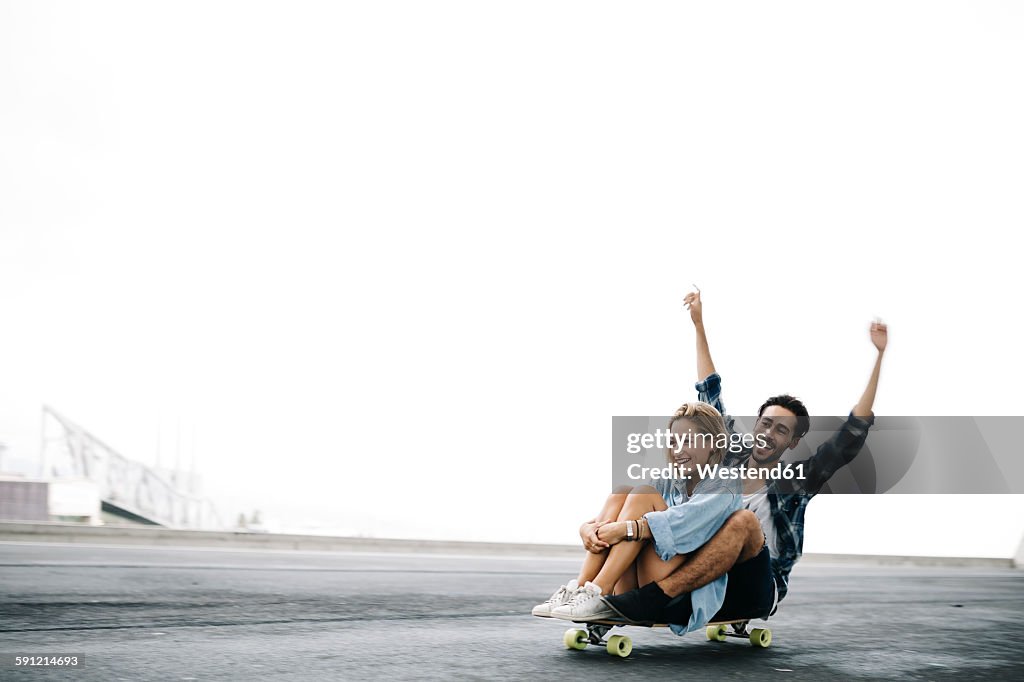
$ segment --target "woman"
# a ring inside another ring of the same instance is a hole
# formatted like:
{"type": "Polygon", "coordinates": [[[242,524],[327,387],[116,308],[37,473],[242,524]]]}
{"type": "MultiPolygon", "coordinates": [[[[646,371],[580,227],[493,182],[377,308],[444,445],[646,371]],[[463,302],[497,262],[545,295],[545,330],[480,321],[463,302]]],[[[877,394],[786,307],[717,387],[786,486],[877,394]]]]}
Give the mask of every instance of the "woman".
{"type": "Polygon", "coordinates": [[[669,421],[672,442],[666,452],[668,462],[677,466],[688,479],[657,479],[654,487],[644,485],[628,490],[617,490],[608,497],[599,515],[581,526],[580,533],[588,553],[576,578],[559,588],[549,599],[532,610],[533,615],[583,621],[618,617],[601,599],[602,594],[620,593],[665,577],[686,561],[686,554],[703,545],[741,505],[739,480],[730,479],[701,479],[703,465],[721,464],[729,438],[722,416],[713,406],[698,402],[683,404],[669,421]]]}

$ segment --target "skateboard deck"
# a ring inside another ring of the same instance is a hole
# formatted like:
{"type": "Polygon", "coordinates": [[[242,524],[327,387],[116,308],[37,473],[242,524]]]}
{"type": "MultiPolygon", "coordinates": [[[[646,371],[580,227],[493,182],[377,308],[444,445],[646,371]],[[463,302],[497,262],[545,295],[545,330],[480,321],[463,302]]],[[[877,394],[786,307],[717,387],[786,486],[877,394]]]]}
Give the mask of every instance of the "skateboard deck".
{"type": "MultiPolygon", "coordinates": [[[[603,619],[602,620],[574,623],[577,627],[569,628],[563,635],[563,643],[567,649],[584,650],[588,645],[603,646],[610,655],[626,658],[632,652],[632,639],[626,635],[614,635],[604,638],[613,627],[668,627],[667,623],[643,624],[631,623],[623,620],[603,619]]],[[[705,632],[708,641],[724,641],[729,637],[747,639],[754,647],[765,648],[770,645],[772,637],[771,630],[767,628],[756,628],[746,630],[751,618],[730,620],[713,620],[706,625],[705,632]]]]}

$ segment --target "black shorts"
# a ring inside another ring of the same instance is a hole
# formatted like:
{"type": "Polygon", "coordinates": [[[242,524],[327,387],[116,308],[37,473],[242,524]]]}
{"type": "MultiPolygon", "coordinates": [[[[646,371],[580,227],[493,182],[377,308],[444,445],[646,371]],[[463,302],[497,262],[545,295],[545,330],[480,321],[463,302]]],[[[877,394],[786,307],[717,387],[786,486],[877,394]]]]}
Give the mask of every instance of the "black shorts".
{"type": "MultiPolygon", "coordinates": [[[[734,566],[728,573],[727,589],[722,607],[710,620],[714,621],[767,618],[774,607],[775,595],[775,585],[768,548],[765,545],[757,556],[734,566]]],[[[667,622],[683,624],[688,623],[692,612],[692,607],[689,592],[675,599],[666,606],[664,612],[667,622]]]]}
{"type": "Polygon", "coordinates": [[[768,618],[774,606],[775,596],[775,584],[769,551],[766,545],[754,558],[734,566],[728,573],[728,582],[727,589],[722,607],[712,620],[730,620],[740,618],[768,618]]]}

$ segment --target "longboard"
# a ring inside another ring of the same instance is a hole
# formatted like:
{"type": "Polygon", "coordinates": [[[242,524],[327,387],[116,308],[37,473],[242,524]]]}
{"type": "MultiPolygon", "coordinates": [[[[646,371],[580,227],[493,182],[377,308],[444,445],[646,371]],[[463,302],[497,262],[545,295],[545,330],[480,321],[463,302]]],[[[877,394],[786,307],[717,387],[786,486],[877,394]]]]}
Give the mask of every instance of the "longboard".
{"type": "MultiPolygon", "coordinates": [[[[605,639],[605,635],[614,627],[668,627],[668,624],[660,623],[647,625],[630,623],[623,620],[600,620],[596,621],[576,623],[583,626],[587,629],[575,627],[566,631],[563,636],[563,643],[568,650],[583,650],[589,645],[604,646],[608,654],[624,658],[630,655],[632,648],[632,639],[626,635],[613,635],[605,639]]],[[[707,624],[705,632],[708,641],[725,641],[727,637],[747,639],[754,647],[765,648],[770,645],[772,638],[771,630],[767,628],[754,628],[748,631],[747,626],[751,619],[746,619],[713,621],[707,624]]]]}

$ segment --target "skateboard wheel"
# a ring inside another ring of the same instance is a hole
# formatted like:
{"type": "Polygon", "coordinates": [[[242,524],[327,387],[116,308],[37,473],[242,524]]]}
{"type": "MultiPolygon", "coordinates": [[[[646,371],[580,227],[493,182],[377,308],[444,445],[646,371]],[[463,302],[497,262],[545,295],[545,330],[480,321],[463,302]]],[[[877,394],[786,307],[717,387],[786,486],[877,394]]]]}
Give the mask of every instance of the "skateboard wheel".
{"type": "Polygon", "coordinates": [[[714,625],[706,627],[706,635],[708,640],[715,641],[725,641],[726,639],[727,625],[714,625]]]}
{"type": "Polygon", "coordinates": [[[609,637],[605,648],[609,654],[625,658],[632,652],[632,642],[630,637],[623,635],[616,635],[609,637]]]}
{"type": "Polygon", "coordinates": [[[750,632],[749,639],[752,645],[756,647],[766,648],[770,645],[772,637],[770,629],[764,628],[755,628],[750,632]]]}
{"type": "Polygon", "coordinates": [[[586,648],[588,643],[588,635],[587,631],[580,629],[573,628],[565,631],[563,638],[563,643],[567,649],[573,649],[582,650],[586,648]]]}

